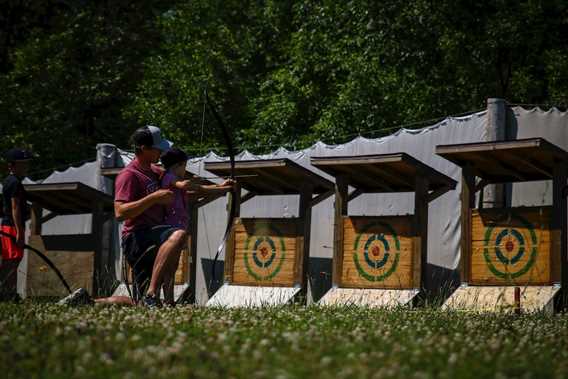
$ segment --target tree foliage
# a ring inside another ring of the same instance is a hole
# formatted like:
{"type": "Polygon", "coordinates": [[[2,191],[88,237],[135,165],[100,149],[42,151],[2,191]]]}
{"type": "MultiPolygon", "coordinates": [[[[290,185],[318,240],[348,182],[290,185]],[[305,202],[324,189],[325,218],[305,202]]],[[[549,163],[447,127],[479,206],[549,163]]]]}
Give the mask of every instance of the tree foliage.
{"type": "Polygon", "coordinates": [[[40,1],[30,2],[11,0],[7,9],[18,9],[2,30],[6,42],[0,56],[5,58],[0,68],[2,125],[7,131],[0,148],[20,143],[33,147],[41,156],[45,167],[93,156],[94,143],[104,141],[127,147],[127,137],[137,125],[154,124],[163,128],[168,136],[196,155],[212,148],[224,151],[214,120],[204,109],[204,91],[208,93],[235,134],[236,145],[260,153],[282,146],[301,149],[319,139],[332,143],[343,142],[359,134],[376,136],[392,132],[397,125],[484,108],[487,97],[502,97],[513,103],[553,104],[564,108],[568,103],[568,4],[561,0],[533,1],[413,1],[389,0],[381,2],[366,0],[338,1],[238,1],[232,0],[75,2],[40,1]]]}

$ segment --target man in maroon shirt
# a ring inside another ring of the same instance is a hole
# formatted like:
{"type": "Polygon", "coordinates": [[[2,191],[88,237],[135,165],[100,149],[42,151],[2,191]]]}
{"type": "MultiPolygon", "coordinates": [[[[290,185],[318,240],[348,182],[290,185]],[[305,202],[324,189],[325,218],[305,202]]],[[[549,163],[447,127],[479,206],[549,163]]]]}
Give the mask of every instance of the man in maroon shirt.
{"type": "Polygon", "coordinates": [[[124,221],[122,236],[123,253],[133,271],[135,301],[141,300],[148,307],[157,307],[157,296],[162,283],[172,279],[175,274],[170,267],[175,267],[187,237],[185,230],[164,224],[165,208],[173,203],[174,195],[170,189],[160,189],[161,170],[152,165],[158,162],[161,153],[169,149],[172,143],[162,138],[160,129],[152,125],[137,129],[130,139],[135,149],[135,159],[121,171],[117,178],[115,188],[115,214],[118,220],[124,221]]]}

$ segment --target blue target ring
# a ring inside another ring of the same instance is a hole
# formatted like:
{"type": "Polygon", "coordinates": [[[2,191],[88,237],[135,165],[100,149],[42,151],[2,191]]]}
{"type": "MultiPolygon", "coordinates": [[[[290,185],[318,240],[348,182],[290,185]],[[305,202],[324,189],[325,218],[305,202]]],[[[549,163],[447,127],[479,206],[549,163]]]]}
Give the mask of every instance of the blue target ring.
{"type": "Polygon", "coordinates": [[[504,264],[515,264],[521,259],[525,252],[525,241],[521,233],[520,233],[515,229],[503,229],[497,236],[495,242],[495,253],[498,259],[504,264]],[[500,246],[502,239],[508,235],[512,235],[517,241],[519,245],[519,251],[510,259],[505,256],[499,246],[500,246]]]}
{"type": "Polygon", "coordinates": [[[371,267],[375,269],[382,268],[386,264],[388,260],[390,255],[389,253],[390,249],[389,244],[383,234],[378,235],[373,235],[369,237],[365,244],[364,249],[364,257],[367,264],[371,267]],[[369,248],[374,241],[380,241],[383,245],[385,253],[382,259],[378,260],[373,260],[369,255],[369,248]]]}
{"type": "Polygon", "coordinates": [[[270,237],[259,237],[255,242],[253,251],[252,255],[255,265],[261,268],[265,268],[270,266],[273,262],[276,256],[276,249],[275,245],[273,241],[270,237]],[[270,246],[271,251],[271,255],[269,259],[263,262],[263,261],[259,259],[258,254],[259,254],[258,249],[262,242],[267,242],[270,246]]]}

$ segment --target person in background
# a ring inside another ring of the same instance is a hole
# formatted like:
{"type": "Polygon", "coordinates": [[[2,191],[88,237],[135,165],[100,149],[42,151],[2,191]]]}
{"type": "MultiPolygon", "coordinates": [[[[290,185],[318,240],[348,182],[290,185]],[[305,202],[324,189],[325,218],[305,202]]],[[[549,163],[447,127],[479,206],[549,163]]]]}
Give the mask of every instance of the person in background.
{"type": "Polygon", "coordinates": [[[25,240],[25,223],[29,217],[29,208],[27,203],[26,194],[22,181],[27,175],[32,157],[32,153],[26,150],[14,148],[5,153],[5,157],[8,163],[8,175],[4,180],[2,184],[2,219],[0,225],[0,229],[3,233],[0,236],[1,250],[0,271],[0,298],[12,300],[18,299],[17,290],[17,269],[23,257],[25,240]]]}
{"type": "MultiPolygon", "coordinates": [[[[188,156],[183,150],[176,148],[172,148],[164,153],[161,157],[161,161],[165,171],[162,176],[161,181],[161,188],[173,191],[174,197],[172,204],[166,208],[165,214],[164,223],[169,226],[187,231],[189,220],[188,209],[187,204],[190,196],[197,197],[214,193],[224,193],[230,191],[234,182],[231,180],[226,180],[222,183],[218,185],[202,185],[191,180],[185,180],[188,156]]],[[[179,253],[176,259],[171,261],[172,266],[167,270],[175,274],[169,277],[170,281],[163,281],[162,286],[165,304],[174,305],[174,285],[175,275],[179,262],[179,253]]]]}

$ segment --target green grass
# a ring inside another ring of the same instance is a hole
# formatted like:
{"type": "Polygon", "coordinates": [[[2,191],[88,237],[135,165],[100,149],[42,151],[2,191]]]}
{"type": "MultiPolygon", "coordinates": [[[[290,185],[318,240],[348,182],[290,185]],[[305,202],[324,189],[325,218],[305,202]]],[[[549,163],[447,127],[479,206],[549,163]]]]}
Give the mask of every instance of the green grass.
{"type": "Polygon", "coordinates": [[[450,313],[437,310],[376,310],[361,308],[290,307],[252,310],[230,310],[184,307],[154,311],[138,308],[99,307],[67,308],[54,305],[25,303],[21,304],[0,304],[0,377],[7,378],[263,378],[499,378],[511,377],[528,378],[568,377],[568,316],[522,315],[487,315],[450,313]]]}

